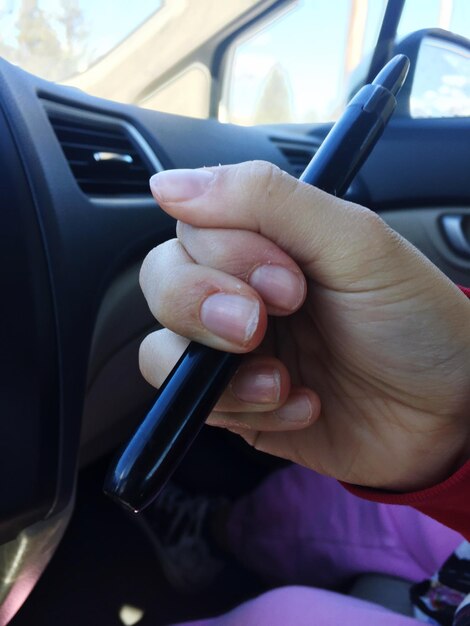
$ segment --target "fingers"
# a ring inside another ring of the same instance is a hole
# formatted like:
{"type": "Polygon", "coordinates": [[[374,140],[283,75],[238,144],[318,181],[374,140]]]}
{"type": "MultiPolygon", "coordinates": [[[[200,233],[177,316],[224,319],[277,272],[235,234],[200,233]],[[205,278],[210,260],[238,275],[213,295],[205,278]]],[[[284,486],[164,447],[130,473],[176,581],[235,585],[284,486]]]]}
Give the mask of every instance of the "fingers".
{"type": "Polygon", "coordinates": [[[266,327],[266,314],[277,315],[288,315],[295,311],[303,304],[306,294],[306,282],[302,272],[295,262],[273,243],[256,233],[232,230],[198,229],[179,223],[178,228],[179,239],[164,243],[151,251],[144,261],[140,275],[141,287],[153,314],[163,325],[177,333],[218,349],[239,352],[249,351],[258,346],[263,337],[266,327]]]}
{"type": "Polygon", "coordinates": [[[318,395],[306,388],[293,388],[285,402],[274,409],[269,410],[223,411],[218,408],[208,417],[207,424],[227,428],[231,430],[238,429],[243,429],[247,431],[264,432],[282,432],[303,429],[311,425],[320,415],[320,401],[318,395]]]}
{"type": "Polygon", "coordinates": [[[289,373],[283,364],[273,357],[251,355],[246,357],[215,407],[216,411],[238,412],[243,413],[274,410],[285,403],[289,395],[291,386],[289,373]]]}
{"type": "Polygon", "coordinates": [[[209,266],[237,277],[251,285],[263,299],[270,315],[287,315],[296,311],[303,303],[306,293],[306,283],[303,273],[295,262],[275,244],[261,235],[249,231],[217,229],[202,229],[178,222],[177,235],[184,248],[194,261],[205,266],[209,266]]]}
{"type": "Polygon", "coordinates": [[[151,311],[161,324],[179,334],[220,350],[232,352],[244,352],[252,350],[262,341],[266,330],[267,320],[266,307],[257,292],[242,280],[212,268],[197,265],[177,240],[171,240],[154,249],[147,257],[141,269],[140,282],[151,311]]]}
{"type": "MultiPolygon", "coordinates": [[[[245,359],[218,403],[208,420],[209,424],[226,428],[237,432],[242,429],[242,434],[247,441],[253,439],[256,432],[261,431],[268,433],[272,432],[297,430],[305,428],[314,422],[320,414],[320,400],[314,392],[306,388],[291,388],[289,375],[284,365],[276,358],[257,355],[250,355],[245,359]]],[[[162,329],[151,334],[142,342],[139,355],[139,362],[142,373],[148,382],[159,388],[187,345],[188,341],[166,329],[162,329]]]]}
{"type": "Polygon", "coordinates": [[[169,373],[173,368],[189,343],[189,340],[166,329],[161,329],[150,334],[145,337],[140,346],[139,353],[139,364],[140,370],[147,382],[157,388],[161,386],[169,373]]]}
{"type": "Polygon", "coordinates": [[[343,282],[351,280],[351,267],[368,272],[367,264],[375,252],[383,254],[382,238],[387,229],[381,220],[371,211],[333,197],[309,185],[300,182],[270,164],[262,162],[250,162],[237,165],[195,170],[170,170],[155,175],[151,180],[151,188],[155,197],[165,211],[185,223],[204,228],[237,229],[259,233],[275,243],[295,260],[303,270],[310,269],[317,280],[328,279],[343,282]]]}
{"type": "MultiPolygon", "coordinates": [[[[273,411],[285,404],[289,397],[291,384],[289,375],[284,365],[275,358],[261,355],[250,355],[245,358],[242,364],[217,404],[216,410],[221,411],[245,413],[264,411],[273,411]]],[[[139,354],[139,363],[142,374],[150,384],[159,388],[187,346],[188,340],[177,335],[166,329],[162,329],[151,334],[142,342],[139,354]]]]}
{"type": "MultiPolygon", "coordinates": [[[[244,360],[210,417],[207,423],[232,429],[240,427],[250,430],[274,431],[293,430],[304,428],[316,420],[320,412],[320,400],[314,392],[306,388],[292,388],[289,375],[284,365],[277,359],[260,355],[248,355],[244,360]]],[[[139,362],[142,373],[148,382],[159,388],[187,345],[187,340],[166,329],[162,329],[151,334],[142,342],[139,355],[139,362]]]]}

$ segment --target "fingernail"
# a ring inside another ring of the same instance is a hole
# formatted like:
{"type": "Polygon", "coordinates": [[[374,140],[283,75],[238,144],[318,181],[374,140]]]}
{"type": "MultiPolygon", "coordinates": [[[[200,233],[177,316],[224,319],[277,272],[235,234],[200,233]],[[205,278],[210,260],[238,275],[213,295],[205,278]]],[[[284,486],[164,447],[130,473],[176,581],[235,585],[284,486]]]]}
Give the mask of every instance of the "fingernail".
{"type": "Polygon", "coordinates": [[[244,344],[250,340],[257,328],[259,317],[259,302],[253,299],[238,295],[217,293],[206,298],[201,307],[200,314],[200,318],[203,325],[211,332],[229,341],[244,344]]]}
{"type": "Polygon", "coordinates": [[[280,419],[289,422],[294,422],[305,423],[309,421],[312,415],[312,406],[308,397],[304,394],[298,394],[290,397],[285,404],[273,413],[280,419]]]}
{"type": "Polygon", "coordinates": [[[257,367],[255,368],[242,368],[236,375],[231,384],[232,391],[237,398],[244,402],[259,404],[274,404],[279,401],[281,376],[279,370],[268,367],[264,368],[257,367]]]}
{"type": "Polygon", "coordinates": [[[281,266],[271,265],[263,265],[256,268],[250,276],[248,281],[251,286],[257,290],[265,302],[273,306],[287,310],[295,309],[302,301],[304,294],[304,283],[300,276],[281,266]]]}
{"type": "Polygon", "coordinates": [[[158,201],[176,202],[181,201],[188,200],[201,195],[205,192],[214,175],[212,171],[205,169],[178,169],[176,170],[168,170],[160,172],[152,176],[149,181],[152,192],[158,201]]]}

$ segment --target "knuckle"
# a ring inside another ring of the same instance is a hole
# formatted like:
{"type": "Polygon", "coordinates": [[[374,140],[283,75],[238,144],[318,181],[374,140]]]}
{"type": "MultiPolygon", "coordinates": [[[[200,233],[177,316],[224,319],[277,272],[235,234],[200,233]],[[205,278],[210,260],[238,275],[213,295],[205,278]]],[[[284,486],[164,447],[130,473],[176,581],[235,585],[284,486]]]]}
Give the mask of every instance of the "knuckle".
{"type": "Polygon", "coordinates": [[[176,224],[176,236],[177,240],[181,241],[187,233],[192,231],[194,227],[190,225],[179,220],[178,220],[176,224]]]}
{"type": "Polygon", "coordinates": [[[139,275],[139,284],[141,289],[144,294],[146,294],[147,278],[149,274],[152,263],[151,259],[154,249],[147,254],[142,263],[140,268],[139,275]]]}
{"type": "Polygon", "coordinates": [[[378,238],[382,238],[385,232],[385,222],[373,211],[360,205],[340,199],[335,199],[337,211],[334,211],[335,207],[331,205],[333,219],[341,219],[347,232],[345,233],[348,237],[356,242],[367,242],[367,246],[372,243],[378,238]]]}
{"type": "Polygon", "coordinates": [[[358,216],[362,223],[362,227],[366,229],[368,234],[372,235],[374,234],[381,235],[384,230],[385,223],[379,215],[373,211],[364,207],[356,205],[356,212],[358,216]]]}
{"type": "Polygon", "coordinates": [[[350,216],[349,224],[350,228],[344,233],[348,239],[343,246],[349,250],[350,258],[354,259],[347,271],[352,273],[355,281],[357,276],[370,277],[379,275],[383,277],[388,274],[388,268],[392,267],[395,259],[401,258],[400,248],[404,245],[402,238],[386,224],[384,220],[376,213],[366,208],[356,205],[352,205],[353,211],[348,212],[350,216]]]}
{"type": "Polygon", "coordinates": [[[164,322],[163,318],[167,317],[174,308],[176,304],[186,292],[182,287],[182,282],[184,278],[184,273],[178,268],[169,268],[168,272],[158,278],[155,282],[155,286],[152,300],[150,304],[151,310],[160,322],[164,322]]]}
{"type": "Polygon", "coordinates": [[[212,281],[200,277],[190,268],[176,267],[161,280],[151,306],[152,313],[162,325],[185,336],[190,336],[200,325],[199,314],[201,302],[209,293],[214,292],[214,286],[212,281]]]}
{"type": "Polygon", "coordinates": [[[382,251],[395,247],[399,238],[396,233],[392,230],[380,216],[371,210],[361,207],[361,212],[359,213],[361,229],[364,235],[364,241],[368,240],[369,244],[382,251]]]}
{"type": "Polygon", "coordinates": [[[299,182],[274,164],[266,161],[252,161],[247,164],[248,170],[249,184],[247,190],[250,196],[250,200],[262,205],[284,206],[294,194],[299,182]]]}
{"type": "Polygon", "coordinates": [[[258,179],[263,180],[269,183],[271,180],[281,173],[282,170],[277,166],[269,161],[258,160],[254,160],[247,163],[250,170],[250,174],[258,179]]]}
{"type": "Polygon", "coordinates": [[[160,244],[152,249],[145,257],[139,272],[139,283],[144,295],[147,295],[152,284],[156,282],[157,275],[161,269],[161,262],[171,254],[179,244],[178,240],[175,238],[160,244]]]}
{"type": "Polygon", "coordinates": [[[191,250],[201,237],[201,235],[204,231],[204,229],[198,228],[178,220],[176,230],[176,236],[179,244],[190,257],[194,259],[193,255],[191,254],[191,250]]]}
{"type": "Polygon", "coordinates": [[[139,367],[141,373],[145,380],[150,383],[152,382],[153,375],[151,364],[152,359],[151,357],[153,352],[152,348],[153,338],[152,334],[145,336],[139,347],[138,359],[139,367]]]}
{"type": "Polygon", "coordinates": [[[272,195],[277,188],[283,173],[281,169],[272,163],[264,161],[254,161],[249,163],[249,175],[256,190],[259,193],[268,197],[272,195]]]}

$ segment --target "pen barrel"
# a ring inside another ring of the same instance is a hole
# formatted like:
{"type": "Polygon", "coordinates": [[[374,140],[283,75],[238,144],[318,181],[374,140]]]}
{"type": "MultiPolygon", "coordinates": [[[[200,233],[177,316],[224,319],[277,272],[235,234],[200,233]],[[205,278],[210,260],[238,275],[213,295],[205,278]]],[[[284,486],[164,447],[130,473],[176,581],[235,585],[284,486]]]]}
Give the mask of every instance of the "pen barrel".
{"type": "Polygon", "coordinates": [[[300,180],[315,186],[327,192],[340,197],[344,195],[356,174],[369,155],[385,128],[386,124],[396,105],[396,100],[390,92],[379,85],[370,84],[363,87],[351,101],[340,118],[333,127],[302,174],[300,180]]]}
{"type": "Polygon", "coordinates": [[[132,438],[120,454],[117,463],[109,470],[104,487],[105,493],[128,508],[136,512],[144,508],[157,496],[191,445],[220,396],[221,390],[225,389],[240,363],[241,355],[222,352],[191,342],[159,390],[157,400],[132,438]]]}

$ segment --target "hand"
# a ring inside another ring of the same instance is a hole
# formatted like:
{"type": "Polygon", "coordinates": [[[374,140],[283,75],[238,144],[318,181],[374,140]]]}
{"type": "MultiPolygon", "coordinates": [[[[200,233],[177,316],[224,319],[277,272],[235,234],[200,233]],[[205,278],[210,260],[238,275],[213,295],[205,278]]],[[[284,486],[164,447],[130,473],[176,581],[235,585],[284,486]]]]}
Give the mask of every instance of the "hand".
{"type": "Polygon", "coordinates": [[[185,337],[224,351],[249,353],[208,421],[236,432],[256,448],[351,483],[396,490],[411,490],[427,487],[447,477],[469,457],[470,355],[470,301],[431,263],[368,209],[346,202],[300,182],[265,162],[196,170],[167,171],[152,178],[152,192],[162,208],[178,220],[177,238],[155,248],[147,257],[141,270],[141,285],[153,314],[167,329],[149,335],[141,346],[140,367],[147,380],[158,388],[188,343],[185,337]]]}

